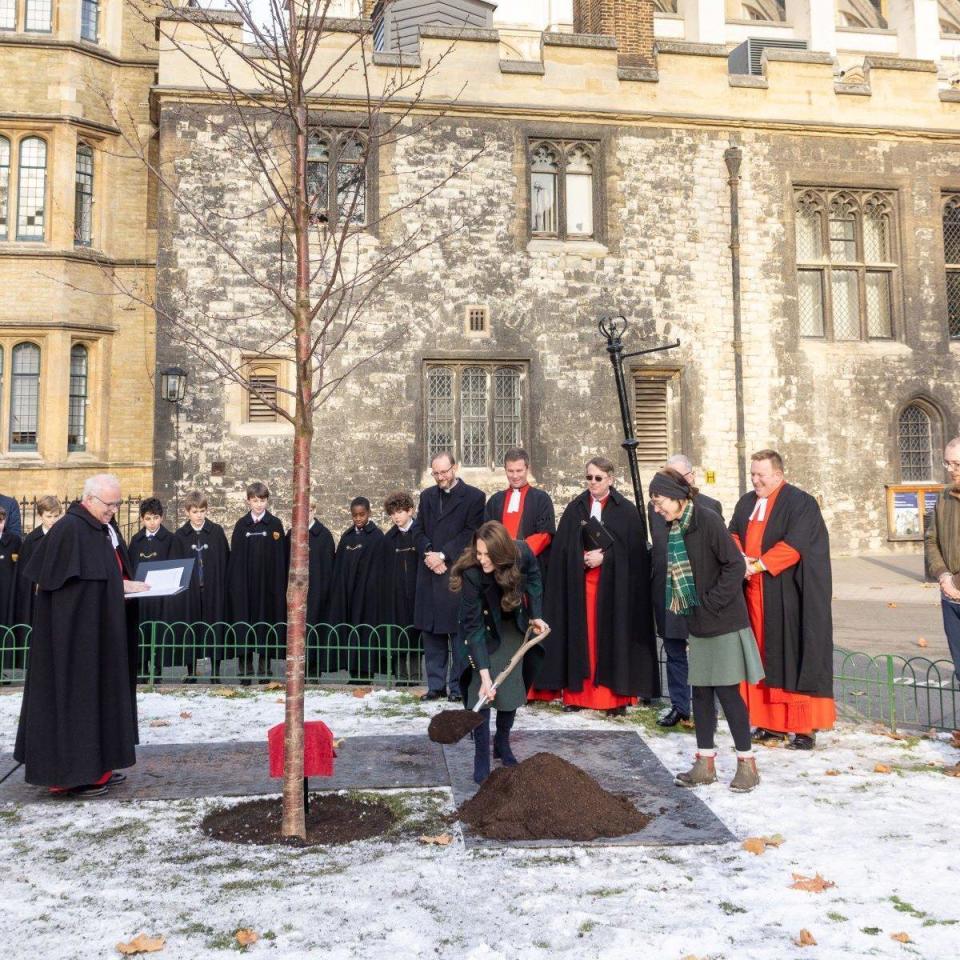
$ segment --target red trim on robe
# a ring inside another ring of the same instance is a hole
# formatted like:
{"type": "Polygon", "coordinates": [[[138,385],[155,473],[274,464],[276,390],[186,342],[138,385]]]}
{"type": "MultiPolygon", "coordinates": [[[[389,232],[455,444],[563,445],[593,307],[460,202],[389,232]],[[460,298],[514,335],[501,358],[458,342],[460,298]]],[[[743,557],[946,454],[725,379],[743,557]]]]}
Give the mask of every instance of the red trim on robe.
{"type": "Polygon", "coordinates": [[[512,539],[517,539],[526,499],[527,493],[529,489],[529,484],[525,484],[519,489],[520,495],[519,510],[513,513],[508,513],[509,503],[513,488],[508,488],[505,495],[501,521],[508,531],[512,539]]]}

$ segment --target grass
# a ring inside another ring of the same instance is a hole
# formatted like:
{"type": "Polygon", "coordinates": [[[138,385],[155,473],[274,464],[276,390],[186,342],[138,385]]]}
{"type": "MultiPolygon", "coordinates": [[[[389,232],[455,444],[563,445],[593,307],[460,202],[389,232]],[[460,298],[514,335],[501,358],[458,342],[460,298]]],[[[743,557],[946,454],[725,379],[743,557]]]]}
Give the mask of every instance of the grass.
{"type": "Polygon", "coordinates": [[[827,917],[834,922],[846,922],[849,918],[835,911],[831,911],[827,913],[827,917]]]}
{"type": "Polygon", "coordinates": [[[721,901],[719,904],[720,909],[727,915],[746,914],[747,910],[740,906],[727,901],[721,901]]]}
{"type": "Polygon", "coordinates": [[[581,923],[578,929],[578,937],[584,937],[594,929],[597,925],[596,921],[590,920],[586,920],[581,923]]]}
{"type": "Polygon", "coordinates": [[[588,891],[586,895],[596,899],[602,899],[617,896],[626,892],[627,892],[627,888],[599,888],[599,889],[588,891]]]}

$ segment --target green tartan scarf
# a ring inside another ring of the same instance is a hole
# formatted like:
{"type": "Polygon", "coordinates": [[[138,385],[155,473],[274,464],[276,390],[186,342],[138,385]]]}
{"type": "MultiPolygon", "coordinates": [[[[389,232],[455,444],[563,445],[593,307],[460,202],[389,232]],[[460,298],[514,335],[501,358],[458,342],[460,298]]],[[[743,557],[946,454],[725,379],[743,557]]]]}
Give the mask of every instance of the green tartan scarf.
{"type": "Polygon", "coordinates": [[[683,536],[692,522],[693,514],[693,504],[689,501],[681,516],[671,523],[668,536],[667,551],[666,607],[673,613],[683,615],[699,605],[693,576],[683,536]]]}

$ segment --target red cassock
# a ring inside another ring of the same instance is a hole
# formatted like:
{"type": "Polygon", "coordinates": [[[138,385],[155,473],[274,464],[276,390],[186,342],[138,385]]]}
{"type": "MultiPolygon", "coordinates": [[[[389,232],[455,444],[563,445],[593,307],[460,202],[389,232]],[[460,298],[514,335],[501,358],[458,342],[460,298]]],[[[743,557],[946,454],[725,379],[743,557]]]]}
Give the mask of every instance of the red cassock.
{"type": "MultiPolygon", "coordinates": [[[[525,505],[527,494],[530,488],[528,483],[519,488],[520,494],[519,510],[509,513],[509,503],[512,490],[508,488],[505,495],[501,521],[513,539],[518,539],[520,527],[525,505]]],[[[551,544],[552,535],[545,532],[531,534],[524,540],[537,557],[551,544]]]]}
{"type": "MultiPolygon", "coordinates": [[[[751,725],[773,731],[806,734],[832,727],[837,716],[833,698],[817,697],[767,686],[762,679],[756,684],[741,683],[741,693],[747,705],[751,725]]],[[[746,532],[746,544],[741,544],[737,535],[733,535],[735,542],[747,556],[759,558],[772,576],[778,576],[801,560],[800,554],[786,542],[781,541],[771,547],[766,553],[762,553],[762,542],[765,525],[773,510],[782,485],[768,497],[764,519],[750,519],[746,532]]],[[[763,589],[763,574],[753,575],[747,582],[745,596],[750,623],[758,644],[761,659],[765,659],[763,589]]]]}

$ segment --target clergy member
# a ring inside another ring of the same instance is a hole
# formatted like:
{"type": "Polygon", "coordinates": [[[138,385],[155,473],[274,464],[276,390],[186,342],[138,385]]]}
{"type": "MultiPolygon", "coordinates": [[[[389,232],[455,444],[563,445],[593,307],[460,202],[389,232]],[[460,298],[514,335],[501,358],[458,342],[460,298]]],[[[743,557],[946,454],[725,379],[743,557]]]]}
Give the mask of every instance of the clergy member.
{"type": "Polygon", "coordinates": [[[639,697],[649,700],[659,695],[659,673],[653,624],[648,553],[637,507],[614,489],[615,467],[609,459],[597,455],[586,466],[587,489],[566,507],[553,540],[544,615],[552,630],[544,645],[544,661],[536,679],[537,690],[560,691],[565,709],[595,709],[619,716],[639,697]]]}
{"type": "Polygon", "coordinates": [[[815,498],[785,481],[781,456],[775,450],[761,450],[751,456],[751,480],[755,491],[742,496],[735,509],[729,529],[746,559],[745,592],[752,629],[757,639],[766,675],[763,681],[743,688],[756,743],[769,743],[786,740],[788,732],[795,734],[790,749],[811,750],[815,744],[815,730],[831,728],[836,716],[833,691],[832,583],[828,533],[815,498]]]}
{"type": "Polygon", "coordinates": [[[52,794],[94,797],[125,777],[115,771],[135,764],[136,729],[129,677],[124,593],[146,591],[146,585],[125,580],[109,525],[121,502],[119,479],[102,473],[86,480],[81,501],[72,504],[65,515],[40,542],[26,572],[37,585],[31,648],[14,756],[24,766],[26,782],[48,787],[52,794]]]}

